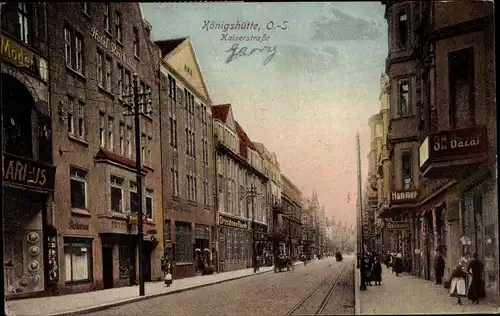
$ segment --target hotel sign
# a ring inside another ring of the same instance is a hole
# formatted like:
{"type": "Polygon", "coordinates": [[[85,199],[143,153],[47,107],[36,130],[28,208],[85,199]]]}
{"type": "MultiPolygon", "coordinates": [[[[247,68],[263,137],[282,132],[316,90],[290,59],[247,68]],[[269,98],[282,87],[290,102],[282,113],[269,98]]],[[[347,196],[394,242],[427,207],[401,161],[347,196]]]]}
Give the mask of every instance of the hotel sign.
{"type": "Polygon", "coordinates": [[[134,57],[128,56],[124,51],[120,49],[118,45],[109,39],[107,36],[100,34],[96,27],[91,27],[90,32],[91,37],[95,40],[116,57],[131,68],[134,69],[136,68],[136,64],[133,60],[134,57]]]}
{"type": "Polygon", "coordinates": [[[235,228],[248,229],[248,224],[247,222],[236,219],[233,219],[225,217],[220,215],[219,218],[219,224],[225,226],[235,228]]]}
{"type": "Polygon", "coordinates": [[[15,156],[4,152],[2,159],[2,176],[4,181],[10,183],[38,189],[53,190],[54,186],[54,181],[56,168],[52,166],[44,164],[24,158],[15,156]]]}
{"type": "Polygon", "coordinates": [[[390,199],[391,203],[417,202],[415,201],[417,201],[419,195],[417,190],[414,190],[410,191],[391,191],[390,194],[390,199]]]}
{"type": "Polygon", "coordinates": [[[463,156],[474,153],[482,153],[487,151],[487,129],[483,126],[479,126],[470,128],[441,132],[430,135],[426,138],[420,147],[420,165],[422,166],[427,160],[437,158],[451,158],[459,156],[463,156]]]}
{"type": "Polygon", "coordinates": [[[410,226],[409,222],[401,221],[396,221],[394,222],[388,222],[386,226],[386,229],[389,230],[410,230],[410,226]]]}

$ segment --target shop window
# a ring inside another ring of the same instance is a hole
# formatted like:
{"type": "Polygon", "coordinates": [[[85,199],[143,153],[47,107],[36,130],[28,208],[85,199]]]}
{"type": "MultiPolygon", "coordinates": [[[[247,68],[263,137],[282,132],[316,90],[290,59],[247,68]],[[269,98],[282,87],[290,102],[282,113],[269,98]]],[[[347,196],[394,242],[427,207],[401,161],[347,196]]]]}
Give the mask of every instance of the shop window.
{"type": "Polygon", "coordinates": [[[145,213],[146,217],[150,219],[154,219],[154,191],[150,189],[146,189],[145,202],[145,213]]]}
{"type": "Polygon", "coordinates": [[[111,204],[111,211],[114,212],[122,213],[123,211],[123,179],[115,176],[111,176],[110,181],[111,204]]]}
{"type": "Polygon", "coordinates": [[[192,236],[191,223],[175,222],[176,229],[175,227],[176,236],[175,245],[176,243],[175,252],[176,263],[192,263],[193,261],[192,236]]]}
{"type": "Polygon", "coordinates": [[[86,180],[87,176],[87,171],[74,167],[70,167],[70,180],[71,200],[71,204],[72,208],[77,209],[87,209],[87,184],[86,180]]]}
{"type": "Polygon", "coordinates": [[[130,277],[131,272],[134,272],[135,264],[135,247],[129,245],[123,244],[118,246],[119,250],[119,278],[121,279],[125,279],[130,277]]]}
{"type": "Polygon", "coordinates": [[[409,190],[411,189],[413,185],[412,180],[412,167],[411,154],[408,152],[404,152],[401,157],[402,165],[403,186],[403,190],[409,190]]]}
{"type": "Polygon", "coordinates": [[[474,99],[474,52],[472,47],[456,51],[450,52],[448,56],[449,82],[449,106],[450,128],[452,129],[474,125],[475,120],[474,99]],[[458,126],[456,125],[461,122],[465,122],[465,126],[458,126]]]}
{"type": "Polygon", "coordinates": [[[92,239],[84,238],[73,238],[65,237],[64,240],[65,272],[65,279],[66,283],[88,282],[92,280],[92,239]]]}

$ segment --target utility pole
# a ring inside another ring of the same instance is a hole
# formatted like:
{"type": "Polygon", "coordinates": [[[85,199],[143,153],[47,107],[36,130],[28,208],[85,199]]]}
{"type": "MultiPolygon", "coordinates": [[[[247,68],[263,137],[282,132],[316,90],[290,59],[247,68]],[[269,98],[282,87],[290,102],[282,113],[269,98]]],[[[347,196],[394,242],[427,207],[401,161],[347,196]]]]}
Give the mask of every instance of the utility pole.
{"type": "Polygon", "coordinates": [[[364,252],[364,242],[363,237],[364,239],[363,228],[363,223],[362,206],[363,208],[362,199],[362,188],[361,165],[360,142],[359,132],[357,132],[356,137],[357,162],[357,176],[358,194],[357,192],[358,198],[358,211],[360,223],[360,244],[361,248],[360,269],[360,278],[361,282],[360,286],[360,290],[366,290],[366,286],[363,281],[364,271],[364,261],[363,263],[365,253],[364,252]]]}
{"type": "Polygon", "coordinates": [[[249,194],[249,196],[251,199],[252,221],[252,263],[253,271],[255,274],[257,270],[256,255],[256,249],[255,232],[255,214],[254,199],[256,195],[256,188],[252,182],[249,194]]]}
{"type": "Polygon", "coordinates": [[[139,296],[145,296],[144,271],[144,260],[143,256],[144,252],[143,239],[144,234],[143,229],[143,201],[142,178],[141,140],[140,119],[140,114],[151,114],[151,90],[145,92],[139,93],[138,82],[138,77],[135,72],[133,75],[133,90],[133,112],[124,115],[134,115],[135,134],[136,156],[136,172],[137,192],[139,196],[138,200],[135,202],[138,210],[137,219],[138,241],[139,265],[138,267],[139,271],[139,296]],[[144,97],[148,98],[146,102],[147,107],[144,112],[144,97]]]}

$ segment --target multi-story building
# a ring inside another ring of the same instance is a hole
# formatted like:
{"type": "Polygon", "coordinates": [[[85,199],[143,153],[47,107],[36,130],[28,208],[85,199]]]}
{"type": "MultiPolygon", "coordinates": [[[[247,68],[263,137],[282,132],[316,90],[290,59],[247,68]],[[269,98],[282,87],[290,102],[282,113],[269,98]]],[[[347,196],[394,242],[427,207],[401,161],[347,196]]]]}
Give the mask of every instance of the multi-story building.
{"type": "Polygon", "coordinates": [[[315,243],[316,237],[315,238],[314,216],[312,206],[312,201],[307,198],[303,199],[302,226],[302,248],[304,253],[307,254],[312,255],[316,253],[315,243]]]}
{"type": "Polygon", "coordinates": [[[201,272],[202,262],[213,263],[215,251],[214,243],[216,232],[214,209],[215,167],[213,153],[213,134],[211,110],[211,99],[192,42],[187,38],[181,38],[154,42],[161,50],[160,76],[161,90],[160,98],[162,106],[161,116],[162,124],[162,157],[163,183],[167,184],[162,192],[165,210],[164,217],[165,256],[173,262],[173,274],[178,278],[191,276],[201,272]]]}
{"type": "Polygon", "coordinates": [[[414,57],[411,42],[415,35],[415,29],[410,17],[414,9],[412,3],[401,3],[386,12],[386,17],[389,27],[389,52],[386,62],[386,72],[389,78],[389,122],[388,129],[389,157],[391,162],[390,175],[390,188],[389,205],[380,212],[380,216],[384,218],[388,223],[386,231],[390,230],[390,248],[395,251],[414,256],[414,245],[411,241],[411,236],[414,236],[415,231],[411,232],[410,229],[416,222],[418,206],[418,176],[419,172],[418,165],[418,111],[421,106],[416,96],[417,92],[417,79],[418,67],[414,57]]]}
{"type": "Polygon", "coordinates": [[[368,183],[365,193],[363,212],[367,215],[362,217],[366,228],[363,232],[369,248],[374,251],[380,251],[379,246],[375,244],[377,239],[376,228],[376,216],[378,205],[380,178],[378,174],[378,163],[382,148],[382,118],[380,113],[377,113],[369,118],[368,124],[370,128],[370,150],[367,157],[368,159],[368,183]]]}
{"type": "Polygon", "coordinates": [[[268,178],[262,172],[262,160],[249,138],[236,121],[230,104],[212,105],[216,164],[216,178],[217,192],[216,205],[218,214],[217,219],[218,228],[217,247],[218,260],[217,265],[218,271],[228,271],[250,267],[252,263],[252,255],[259,249],[263,249],[265,238],[267,231],[265,208],[265,186],[268,178]],[[260,233],[254,235],[252,231],[252,218],[255,225],[255,231],[260,233]]]}
{"type": "Polygon", "coordinates": [[[302,251],[302,232],[301,228],[302,212],[303,207],[302,203],[303,197],[301,191],[283,174],[281,174],[282,192],[281,197],[282,201],[281,204],[281,211],[283,220],[281,222],[282,226],[280,227],[281,235],[280,241],[284,246],[283,253],[284,253],[293,257],[298,257],[302,251]]]}
{"type": "Polygon", "coordinates": [[[56,238],[54,206],[54,186],[55,168],[52,157],[52,130],[49,88],[48,60],[49,52],[47,33],[47,3],[28,3],[8,2],[0,5],[1,15],[1,44],[0,73],[2,114],[3,114],[2,162],[4,227],[5,244],[2,250],[5,256],[4,267],[5,276],[4,285],[6,298],[36,295],[50,289],[51,285],[57,282],[58,271],[48,259],[54,247],[57,251],[57,243],[53,248],[51,242],[56,238]]]}
{"type": "Polygon", "coordinates": [[[281,173],[280,166],[276,154],[272,153],[265,147],[263,143],[253,142],[255,147],[263,159],[263,163],[264,173],[269,179],[266,190],[266,212],[268,232],[267,239],[268,237],[267,250],[268,252],[272,250],[275,229],[273,225],[273,209],[281,204],[281,190],[282,192],[281,173]]]}
{"type": "Polygon", "coordinates": [[[414,64],[416,78],[413,90],[414,100],[409,103],[418,105],[413,125],[405,124],[404,129],[417,136],[419,161],[418,167],[420,175],[419,217],[414,223],[413,243],[423,260],[418,268],[425,279],[433,279],[433,252],[437,248],[446,255],[447,277],[451,268],[464,252],[477,252],[485,265],[485,280],[487,292],[499,293],[498,220],[496,189],[496,115],[495,92],[494,29],[493,3],[484,1],[437,2],[385,1],[390,38],[406,40],[408,49],[413,55],[408,54],[409,62],[414,64]]]}
{"type": "Polygon", "coordinates": [[[47,46],[49,51],[50,99],[52,118],[53,155],[54,163],[58,168],[55,178],[53,213],[48,219],[57,230],[57,237],[50,241],[48,261],[53,263],[54,276],[59,292],[77,292],[135,284],[138,277],[138,240],[137,225],[138,201],[142,200],[144,219],[144,276],[146,281],[161,279],[160,257],[163,252],[163,216],[160,153],[160,124],[156,75],[159,56],[150,39],[151,26],[144,20],[138,3],[63,3],[55,2],[47,5],[47,21],[51,39],[47,46]],[[139,152],[142,160],[142,192],[138,192],[136,177],[136,150],[135,133],[139,133],[141,144],[139,152]],[[134,101],[138,101],[140,113],[140,127],[135,127],[133,114],[134,101]],[[140,95],[134,100],[135,85],[140,95]]]}

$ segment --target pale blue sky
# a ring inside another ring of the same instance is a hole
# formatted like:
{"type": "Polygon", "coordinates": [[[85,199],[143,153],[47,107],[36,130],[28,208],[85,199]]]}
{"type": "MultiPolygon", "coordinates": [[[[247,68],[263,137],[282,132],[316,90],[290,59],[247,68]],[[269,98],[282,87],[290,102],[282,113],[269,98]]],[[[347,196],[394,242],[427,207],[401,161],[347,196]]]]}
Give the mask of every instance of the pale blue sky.
{"type": "Polygon", "coordinates": [[[143,15],[153,25],[153,40],[189,37],[192,41],[214,104],[232,103],[235,116],[252,140],[263,142],[268,149],[276,152],[284,173],[309,197],[315,188],[329,215],[353,225],[355,221],[356,161],[355,134],[358,129],[361,135],[363,174],[366,174],[369,139],[368,118],[379,110],[379,81],[387,51],[387,26],[384,16],[384,7],[378,2],[351,2],[347,3],[193,3],[141,3],[143,15]],[[267,42],[221,42],[222,30],[203,30],[204,22],[209,20],[218,23],[235,23],[239,20],[259,23],[260,31],[228,31],[229,35],[241,35],[270,36],[267,42]],[[230,52],[226,52],[235,43],[250,49],[276,46],[276,54],[266,66],[262,63],[269,54],[264,52],[238,58],[226,64],[230,52]],[[288,29],[266,30],[266,24],[270,21],[282,26],[284,21],[288,21],[288,29]],[[351,203],[346,201],[350,191],[351,203]]]}

